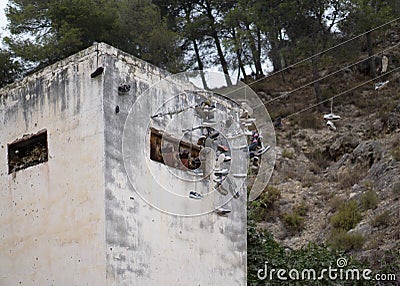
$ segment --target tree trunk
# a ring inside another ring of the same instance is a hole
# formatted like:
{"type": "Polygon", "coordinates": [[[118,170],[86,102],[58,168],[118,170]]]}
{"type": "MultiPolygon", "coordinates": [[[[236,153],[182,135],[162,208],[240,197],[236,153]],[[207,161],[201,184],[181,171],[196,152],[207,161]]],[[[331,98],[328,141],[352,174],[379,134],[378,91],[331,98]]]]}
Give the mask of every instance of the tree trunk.
{"type": "Polygon", "coordinates": [[[243,63],[241,56],[242,52],[242,50],[240,49],[237,50],[238,60],[239,68],[241,71],[243,75],[244,80],[247,76],[243,63]]]}
{"type": "MultiPolygon", "coordinates": [[[[312,60],[312,73],[313,81],[319,79],[318,66],[318,57],[314,57],[312,60]]],[[[313,84],[316,98],[316,102],[317,104],[321,102],[323,99],[319,81],[318,81],[313,84]]],[[[318,105],[318,109],[321,110],[321,105],[318,105]]]]}
{"type": "MultiPolygon", "coordinates": [[[[195,35],[194,36],[192,31],[189,36],[193,44],[194,49],[198,66],[198,70],[200,70],[200,74],[204,89],[208,89],[207,81],[206,81],[203,70],[204,69],[204,65],[203,65],[198,46],[195,35]]],[[[191,12],[190,7],[188,7],[184,6],[184,12],[185,10],[187,24],[191,22],[190,15],[191,12]]]]}
{"type": "Polygon", "coordinates": [[[263,73],[261,61],[261,52],[262,46],[261,42],[262,38],[261,35],[261,31],[258,27],[257,30],[257,62],[259,70],[259,75],[261,76],[265,75],[263,73]]]}
{"type": "Polygon", "coordinates": [[[220,61],[223,71],[225,75],[226,81],[228,86],[232,86],[232,83],[229,74],[228,65],[224,56],[219,38],[215,29],[213,27],[213,33],[212,31],[213,36],[217,49],[218,54],[220,59],[220,61]]]}
{"type": "Polygon", "coordinates": [[[211,30],[211,35],[214,39],[220,61],[223,71],[224,72],[226,81],[228,86],[232,86],[232,84],[231,80],[229,76],[229,72],[228,65],[226,61],[218,35],[217,31],[215,28],[215,20],[213,15],[212,14],[212,9],[210,5],[209,1],[206,0],[204,3],[206,4],[206,10],[208,18],[212,21],[210,26],[211,30]]]}
{"type": "Polygon", "coordinates": [[[196,58],[198,65],[198,69],[200,70],[201,80],[202,78],[203,87],[204,89],[208,89],[207,81],[206,81],[203,70],[204,67],[200,56],[199,49],[197,43],[195,39],[193,39],[193,44],[196,56],[196,58]]]}
{"type": "Polygon", "coordinates": [[[369,61],[370,61],[370,76],[373,78],[377,77],[376,76],[376,71],[375,58],[370,56],[374,55],[373,54],[373,50],[372,37],[371,32],[369,32],[366,34],[367,46],[368,56],[371,57],[369,61]]]}
{"type": "Polygon", "coordinates": [[[260,58],[260,53],[257,49],[257,46],[255,42],[256,41],[253,36],[251,32],[249,24],[247,22],[246,27],[246,34],[249,42],[249,46],[251,51],[254,64],[256,71],[255,73],[256,77],[257,77],[262,74],[262,70],[260,58]]]}
{"type": "Polygon", "coordinates": [[[273,65],[273,71],[276,72],[280,71],[282,68],[282,64],[281,60],[277,46],[276,42],[274,40],[270,40],[269,43],[271,47],[271,49],[269,55],[273,65]]]}
{"type": "Polygon", "coordinates": [[[236,36],[236,32],[234,27],[232,30],[232,34],[235,45],[235,51],[238,62],[238,70],[239,68],[238,75],[238,80],[239,78],[240,73],[241,71],[243,75],[243,79],[245,79],[247,75],[246,74],[243,63],[242,58],[242,49],[238,46],[240,46],[240,44],[236,36]]]}

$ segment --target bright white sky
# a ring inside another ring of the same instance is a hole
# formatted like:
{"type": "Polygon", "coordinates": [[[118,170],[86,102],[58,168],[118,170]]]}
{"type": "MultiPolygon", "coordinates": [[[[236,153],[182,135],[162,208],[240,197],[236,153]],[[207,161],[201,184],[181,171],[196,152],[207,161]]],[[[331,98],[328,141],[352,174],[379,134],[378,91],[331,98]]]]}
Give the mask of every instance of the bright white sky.
{"type": "Polygon", "coordinates": [[[0,0],[0,28],[2,32],[5,27],[6,23],[6,19],[5,15],[4,10],[5,9],[8,2],[8,0],[0,0]]]}
{"type": "Polygon", "coordinates": [[[2,40],[5,35],[5,27],[7,23],[4,10],[8,2],[8,0],[0,0],[0,37],[1,35],[0,47],[3,47],[2,40]]]}

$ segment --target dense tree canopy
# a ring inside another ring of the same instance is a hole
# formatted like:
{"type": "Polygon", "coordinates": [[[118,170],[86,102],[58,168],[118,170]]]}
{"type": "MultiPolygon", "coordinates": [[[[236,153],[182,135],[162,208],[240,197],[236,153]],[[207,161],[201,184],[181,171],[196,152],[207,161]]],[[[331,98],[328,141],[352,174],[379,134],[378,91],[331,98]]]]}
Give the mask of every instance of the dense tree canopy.
{"type": "MultiPolygon", "coordinates": [[[[54,62],[97,42],[104,41],[134,55],[172,72],[182,71],[188,69],[204,69],[215,65],[220,66],[223,72],[228,73],[234,69],[239,70],[242,77],[246,77],[250,68],[255,77],[264,76],[263,62],[269,58],[276,72],[299,60],[390,20],[399,12],[399,2],[394,0],[270,0],[266,1],[254,0],[187,0],[60,0],[56,1],[42,0],[10,0],[6,10],[10,35],[2,40],[9,52],[2,54],[2,60],[15,67],[16,59],[20,60],[22,66],[40,67],[54,62]]],[[[18,74],[19,69],[9,69],[10,72],[2,73],[1,83],[7,83],[18,74]]],[[[318,69],[321,59],[316,57],[311,64],[315,76],[318,69]]],[[[368,53],[372,53],[372,35],[367,33],[368,53]]]]}
{"type": "Polygon", "coordinates": [[[1,87],[12,82],[18,77],[22,70],[20,64],[15,60],[10,52],[2,49],[0,49],[0,87],[1,87]]]}
{"type": "Polygon", "coordinates": [[[89,46],[94,42],[104,41],[116,46],[132,54],[159,66],[173,70],[181,69],[179,59],[181,55],[177,46],[177,37],[167,26],[161,18],[158,7],[149,1],[129,0],[114,1],[110,0],[62,0],[58,1],[38,0],[34,1],[20,0],[10,0],[6,13],[9,23],[10,37],[5,38],[5,42],[16,55],[26,61],[35,62],[40,66],[47,65],[89,46]]]}

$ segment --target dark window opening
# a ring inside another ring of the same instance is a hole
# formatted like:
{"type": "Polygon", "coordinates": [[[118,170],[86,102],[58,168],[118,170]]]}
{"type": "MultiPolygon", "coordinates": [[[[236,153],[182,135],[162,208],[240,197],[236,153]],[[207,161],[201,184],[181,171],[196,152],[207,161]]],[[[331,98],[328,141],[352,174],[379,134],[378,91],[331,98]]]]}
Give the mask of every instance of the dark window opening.
{"type": "Polygon", "coordinates": [[[8,170],[9,174],[44,162],[48,161],[47,131],[42,131],[37,134],[33,135],[25,136],[8,145],[8,170]]]}
{"type": "Polygon", "coordinates": [[[189,169],[193,170],[199,167],[198,162],[197,164],[199,154],[201,149],[198,145],[183,141],[168,135],[164,134],[158,130],[152,128],[150,136],[150,159],[157,162],[164,164],[171,167],[182,169],[189,169]]]}

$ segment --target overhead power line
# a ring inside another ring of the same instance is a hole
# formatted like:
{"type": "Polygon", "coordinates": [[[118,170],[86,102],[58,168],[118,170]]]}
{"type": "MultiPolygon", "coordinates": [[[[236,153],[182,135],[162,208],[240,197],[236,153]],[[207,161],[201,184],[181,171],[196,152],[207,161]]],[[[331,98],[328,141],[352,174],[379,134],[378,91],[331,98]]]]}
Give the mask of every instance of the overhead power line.
{"type": "Polygon", "coordinates": [[[309,106],[305,108],[286,116],[282,118],[284,119],[289,118],[316,107],[324,103],[332,100],[337,97],[342,96],[363,86],[376,80],[392,73],[398,70],[400,70],[400,67],[398,67],[394,69],[381,75],[369,80],[362,83],[346,90],[331,97],[309,106]]]}
{"type": "Polygon", "coordinates": [[[254,84],[261,81],[273,76],[293,67],[310,60],[337,48],[350,42],[367,34],[374,31],[379,29],[387,25],[389,25],[399,20],[400,20],[400,17],[398,17],[381,25],[371,29],[367,31],[357,35],[343,42],[317,53],[286,67],[283,69],[274,73],[270,74],[263,78],[255,81],[248,85],[254,84]]]}
{"type": "MultiPolygon", "coordinates": [[[[288,66],[276,72],[269,74],[265,77],[254,81],[248,84],[248,86],[250,86],[264,80],[281,73],[298,65],[317,57],[335,49],[363,36],[369,33],[391,24],[400,20],[400,17],[396,18],[376,27],[359,34],[345,41],[331,47],[320,52],[314,54],[308,57],[288,66]]],[[[237,91],[244,87],[240,87],[238,89],[234,89],[227,94],[237,91]]]]}
{"type": "Polygon", "coordinates": [[[312,81],[292,90],[270,100],[264,104],[268,104],[273,102],[281,98],[286,97],[291,94],[304,88],[318,82],[323,80],[350,68],[370,59],[378,55],[393,49],[396,47],[400,46],[400,42],[398,42],[398,43],[385,49],[378,52],[366,58],[364,58],[349,65],[331,73],[312,81]]]}

